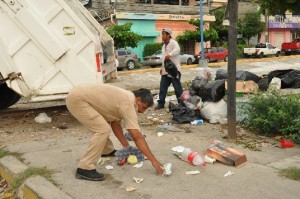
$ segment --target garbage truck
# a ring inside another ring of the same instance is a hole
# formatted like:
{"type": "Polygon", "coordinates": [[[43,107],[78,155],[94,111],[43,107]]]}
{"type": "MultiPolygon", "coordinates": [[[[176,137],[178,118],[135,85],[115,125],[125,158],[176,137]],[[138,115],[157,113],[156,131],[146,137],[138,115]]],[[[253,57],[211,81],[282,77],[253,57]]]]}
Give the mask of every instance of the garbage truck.
{"type": "Polygon", "coordinates": [[[4,109],[18,102],[21,97],[30,101],[44,101],[64,99],[71,88],[79,84],[96,82],[100,83],[104,83],[109,80],[116,77],[116,65],[113,40],[105,30],[93,17],[80,1],[74,0],[0,0],[0,105],[0,109],[4,109]]]}

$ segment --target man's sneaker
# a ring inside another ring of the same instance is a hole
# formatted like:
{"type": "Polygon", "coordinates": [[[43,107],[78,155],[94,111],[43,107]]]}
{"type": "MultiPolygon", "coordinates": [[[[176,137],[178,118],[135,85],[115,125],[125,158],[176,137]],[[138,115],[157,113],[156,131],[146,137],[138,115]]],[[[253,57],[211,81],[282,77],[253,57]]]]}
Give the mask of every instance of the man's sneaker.
{"type": "Polygon", "coordinates": [[[96,169],[91,170],[87,170],[79,168],[77,168],[77,171],[75,177],[78,179],[83,179],[93,181],[101,181],[105,180],[105,178],[103,174],[102,173],[98,173],[96,170],[96,169]]]}
{"type": "Polygon", "coordinates": [[[159,104],[153,109],[157,110],[164,109],[164,105],[160,104],[159,104]]]}
{"type": "Polygon", "coordinates": [[[102,154],[101,157],[115,157],[115,152],[116,154],[117,150],[113,150],[113,151],[107,154],[102,154]]]}

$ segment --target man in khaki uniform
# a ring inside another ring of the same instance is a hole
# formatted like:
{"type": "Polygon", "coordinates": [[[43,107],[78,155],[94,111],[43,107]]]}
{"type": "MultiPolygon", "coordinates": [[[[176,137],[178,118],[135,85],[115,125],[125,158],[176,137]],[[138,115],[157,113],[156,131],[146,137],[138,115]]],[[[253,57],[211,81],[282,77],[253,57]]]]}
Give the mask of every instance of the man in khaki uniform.
{"type": "Polygon", "coordinates": [[[96,163],[102,154],[109,154],[115,151],[112,143],[108,136],[112,130],[124,148],[130,145],[124,136],[120,122],[123,120],[126,128],[132,136],[137,147],[151,162],[158,174],[163,174],[163,169],[162,164],[156,159],[150,150],[145,140],[144,136],[140,133],[140,129],[138,124],[137,113],[143,113],[145,110],[153,105],[153,98],[149,89],[140,89],[132,92],[113,86],[105,84],[90,84],[86,85],[78,86],[71,90],[66,99],[66,104],[68,109],[74,117],[87,127],[89,131],[94,133],[90,141],[89,146],[84,156],[80,160],[76,174],[76,178],[97,181],[105,180],[104,175],[96,171],[96,163]]]}

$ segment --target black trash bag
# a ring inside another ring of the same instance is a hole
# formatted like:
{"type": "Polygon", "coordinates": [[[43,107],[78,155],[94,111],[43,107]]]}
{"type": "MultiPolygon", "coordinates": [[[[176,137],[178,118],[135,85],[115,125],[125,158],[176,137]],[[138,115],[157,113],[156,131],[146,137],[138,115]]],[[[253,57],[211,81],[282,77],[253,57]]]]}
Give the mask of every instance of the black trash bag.
{"type": "MultiPolygon", "coordinates": [[[[252,80],[257,83],[258,83],[259,80],[261,80],[261,78],[255,74],[250,72],[241,70],[242,71],[237,71],[236,74],[236,80],[243,80],[245,81],[252,80]]],[[[223,69],[219,69],[218,71],[217,69],[216,76],[215,80],[226,79],[228,78],[228,74],[227,70],[223,69]]]]}
{"type": "Polygon", "coordinates": [[[197,91],[192,88],[194,87],[190,86],[189,85],[189,90],[190,96],[194,96],[197,95],[197,91]]]}
{"type": "Polygon", "coordinates": [[[179,78],[180,80],[181,74],[178,70],[175,64],[170,60],[165,60],[164,62],[164,66],[166,71],[170,76],[174,78],[179,78]]]}
{"type": "Polygon", "coordinates": [[[206,84],[204,88],[199,90],[198,94],[202,99],[204,101],[217,102],[221,100],[225,95],[225,80],[217,80],[215,81],[211,81],[206,84]]]}
{"type": "Polygon", "coordinates": [[[300,88],[299,85],[300,84],[296,85],[295,84],[295,83],[300,81],[300,71],[296,70],[294,70],[282,76],[281,81],[282,79],[281,83],[281,87],[284,88],[300,88]]]}
{"type": "Polygon", "coordinates": [[[294,69],[288,69],[286,70],[277,70],[273,71],[268,74],[268,81],[271,82],[274,77],[280,78],[281,79],[288,73],[292,71],[294,71],[294,69]]]}
{"type": "Polygon", "coordinates": [[[265,77],[264,77],[257,83],[259,87],[260,90],[263,91],[267,91],[268,87],[269,87],[269,83],[270,83],[268,80],[268,76],[267,76],[265,77]]]}
{"type": "Polygon", "coordinates": [[[189,123],[197,119],[198,119],[197,115],[195,111],[181,104],[178,104],[176,105],[171,102],[169,104],[169,109],[172,113],[173,117],[172,120],[178,123],[189,123]]]}
{"type": "Polygon", "coordinates": [[[187,101],[194,105],[196,106],[200,101],[202,99],[200,97],[196,95],[197,96],[191,96],[189,100],[187,101]]]}
{"type": "Polygon", "coordinates": [[[198,77],[196,77],[192,82],[191,87],[192,85],[192,87],[195,91],[199,91],[200,89],[204,88],[204,87],[208,82],[208,81],[202,78],[198,77]]]}
{"type": "Polygon", "coordinates": [[[236,74],[236,79],[238,80],[242,80],[247,81],[251,80],[257,83],[261,80],[261,77],[260,77],[253,73],[246,71],[237,71],[236,74]]]}
{"type": "Polygon", "coordinates": [[[216,76],[215,80],[226,79],[227,79],[228,74],[227,76],[227,70],[223,69],[219,69],[218,71],[217,69],[216,76]]]}

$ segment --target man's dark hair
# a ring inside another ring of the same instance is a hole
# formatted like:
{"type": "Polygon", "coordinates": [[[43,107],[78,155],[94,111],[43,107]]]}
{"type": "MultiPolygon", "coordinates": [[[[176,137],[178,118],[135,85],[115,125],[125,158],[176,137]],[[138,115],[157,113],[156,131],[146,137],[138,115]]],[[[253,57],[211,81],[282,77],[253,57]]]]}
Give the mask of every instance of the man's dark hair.
{"type": "Polygon", "coordinates": [[[152,94],[150,90],[148,89],[146,89],[142,88],[137,90],[131,91],[134,93],[135,97],[139,97],[141,98],[141,102],[144,103],[148,104],[149,107],[153,106],[154,103],[152,94]]]}

